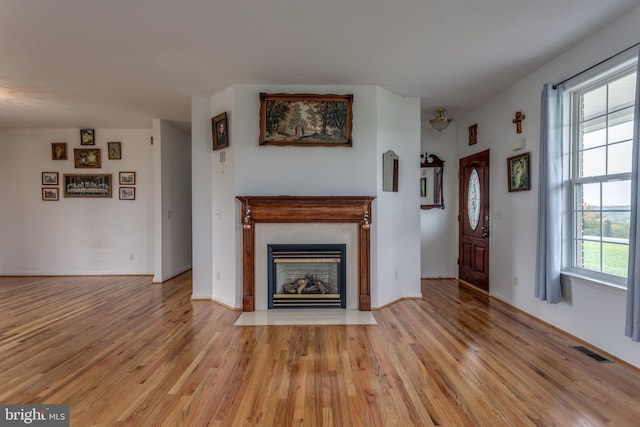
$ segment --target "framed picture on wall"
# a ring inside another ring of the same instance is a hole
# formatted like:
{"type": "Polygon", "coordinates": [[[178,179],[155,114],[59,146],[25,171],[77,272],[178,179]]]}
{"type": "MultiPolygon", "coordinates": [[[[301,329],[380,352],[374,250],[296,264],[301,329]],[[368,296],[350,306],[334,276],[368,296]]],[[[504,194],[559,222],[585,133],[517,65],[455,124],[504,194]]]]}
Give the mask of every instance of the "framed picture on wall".
{"type": "Polygon", "coordinates": [[[135,185],[136,183],[136,173],[131,171],[124,171],[119,172],[119,184],[122,185],[135,185]]]}
{"type": "Polygon", "coordinates": [[[74,160],[75,168],[101,168],[101,154],[100,149],[96,148],[90,149],[74,149],[74,160]]]}
{"type": "Polygon", "coordinates": [[[121,142],[108,142],[108,158],[111,160],[122,159],[121,142]]]}
{"type": "Polygon", "coordinates": [[[135,200],[135,187],[120,187],[119,190],[119,199],[122,200],[135,200]]]}
{"type": "Polygon", "coordinates": [[[81,129],[80,131],[81,141],[81,145],[95,145],[95,130],[93,129],[81,129]]]}
{"type": "Polygon", "coordinates": [[[52,160],[66,160],[67,158],[67,144],[64,142],[55,142],[51,144],[52,146],[52,160]]]}
{"type": "Polygon", "coordinates": [[[63,193],[64,197],[75,198],[112,198],[112,174],[64,174],[64,191],[63,193]]]}
{"type": "Polygon", "coordinates": [[[45,201],[58,201],[59,199],[59,190],[58,188],[54,188],[48,187],[50,188],[42,188],[42,200],[45,201]]]}
{"type": "Polygon", "coordinates": [[[229,143],[229,131],[227,119],[227,112],[222,113],[217,115],[211,119],[212,127],[212,149],[215,150],[223,148],[228,147],[229,143]]]}
{"type": "Polygon", "coordinates": [[[332,146],[352,146],[352,111],[353,95],[287,94],[274,94],[260,93],[260,145],[332,146]]]}
{"type": "Polygon", "coordinates": [[[58,172],[42,172],[42,185],[58,185],[58,172]]]}
{"type": "Polygon", "coordinates": [[[508,191],[511,192],[530,190],[530,171],[529,152],[523,154],[507,158],[508,176],[508,191]]]}

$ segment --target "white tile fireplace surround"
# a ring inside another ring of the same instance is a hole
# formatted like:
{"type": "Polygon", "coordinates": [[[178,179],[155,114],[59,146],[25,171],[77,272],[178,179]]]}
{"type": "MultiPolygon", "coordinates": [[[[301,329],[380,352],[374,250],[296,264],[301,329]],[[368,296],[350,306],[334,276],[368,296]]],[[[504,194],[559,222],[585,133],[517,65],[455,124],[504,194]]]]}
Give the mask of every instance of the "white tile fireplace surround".
{"type": "Polygon", "coordinates": [[[346,244],[346,295],[347,309],[358,310],[358,229],[359,225],[352,223],[261,223],[255,225],[255,310],[266,310],[268,307],[267,244],[318,244],[322,243],[339,244],[346,244]]]}

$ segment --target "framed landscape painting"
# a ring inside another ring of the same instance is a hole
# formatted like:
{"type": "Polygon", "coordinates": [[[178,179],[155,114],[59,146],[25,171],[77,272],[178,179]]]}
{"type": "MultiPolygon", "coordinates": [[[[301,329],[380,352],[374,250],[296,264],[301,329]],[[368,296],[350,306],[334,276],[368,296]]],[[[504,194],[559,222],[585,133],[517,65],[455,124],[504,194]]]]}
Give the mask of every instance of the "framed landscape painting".
{"type": "Polygon", "coordinates": [[[283,94],[272,94],[260,93],[260,145],[332,146],[352,146],[352,111],[353,95],[283,94]]]}

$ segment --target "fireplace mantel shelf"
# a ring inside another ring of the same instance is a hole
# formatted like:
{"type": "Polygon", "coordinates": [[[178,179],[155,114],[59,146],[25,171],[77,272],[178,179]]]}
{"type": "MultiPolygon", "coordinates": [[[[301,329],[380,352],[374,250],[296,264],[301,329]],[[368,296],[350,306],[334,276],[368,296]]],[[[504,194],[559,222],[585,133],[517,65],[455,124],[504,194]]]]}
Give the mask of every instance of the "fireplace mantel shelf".
{"type": "Polygon", "coordinates": [[[237,196],[242,204],[243,250],[243,311],[255,311],[255,223],[359,223],[358,231],[359,237],[358,253],[359,263],[359,311],[370,311],[371,307],[370,282],[370,226],[372,219],[371,206],[374,196],[237,196]]]}

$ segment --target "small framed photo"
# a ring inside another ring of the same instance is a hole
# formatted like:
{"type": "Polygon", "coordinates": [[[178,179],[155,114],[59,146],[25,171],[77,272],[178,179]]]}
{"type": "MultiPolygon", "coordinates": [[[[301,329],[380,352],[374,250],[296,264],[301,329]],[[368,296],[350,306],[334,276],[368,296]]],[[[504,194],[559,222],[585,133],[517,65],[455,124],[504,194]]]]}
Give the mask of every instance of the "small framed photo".
{"type": "Polygon", "coordinates": [[[101,154],[100,149],[93,148],[91,149],[74,149],[74,160],[75,168],[101,168],[101,154]]]}
{"type": "Polygon", "coordinates": [[[42,185],[57,185],[59,184],[58,177],[58,172],[42,172],[42,185]]]}
{"type": "Polygon", "coordinates": [[[473,145],[477,144],[477,130],[478,124],[474,124],[468,127],[468,145],[473,145]]]}
{"type": "Polygon", "coordinates": [[[59,189],[57,188],[42,188],[42,200],[45,201],[58,201],[59,199],[59,189]]]}
{"type": "Polygon", "coordinates": [[[66,160],[67,158],[67,144],[64,142],[55,142],[51,144],[52,146],[52,160],[66,160]]]}
{"type": "Polygon", "coordinates": [[[523,154],[507,158],[508,176],[508,191],[510,192],[530,190],[530,153],[528,152],[523,154]]]}
{"type": "Polygon", "coordinates": [[[119,199],[122,200],[135,200],[135,187],[119,187],[119,199]]]}
{"type": "Polygon", "coordinates": [[[108,142],[108,158],[111,160],[117,160],[122,159],[121,142],[108,142]]]}
{"type": "Polygon", "coordinates": [[[121,171],[120,173],[119,171],[119,184],[122,185],[135,185],[136,183],[136,172],[126,171],[125,172],[121,171]]]}
{"type": "Polygon", "coordinates": [[[93,129],[81,129],[80,131],[81,141],[81,145],[95,145],[95,130],[93,129]]]}
{"type": "Polygon", "coordinates": [[[224,113],[219,114],[212,118],[212,149],[215,150],[223,148],[228,147],[229,143],[229,132],[227,120],[227,112],[222,112],[224,113]]]}

